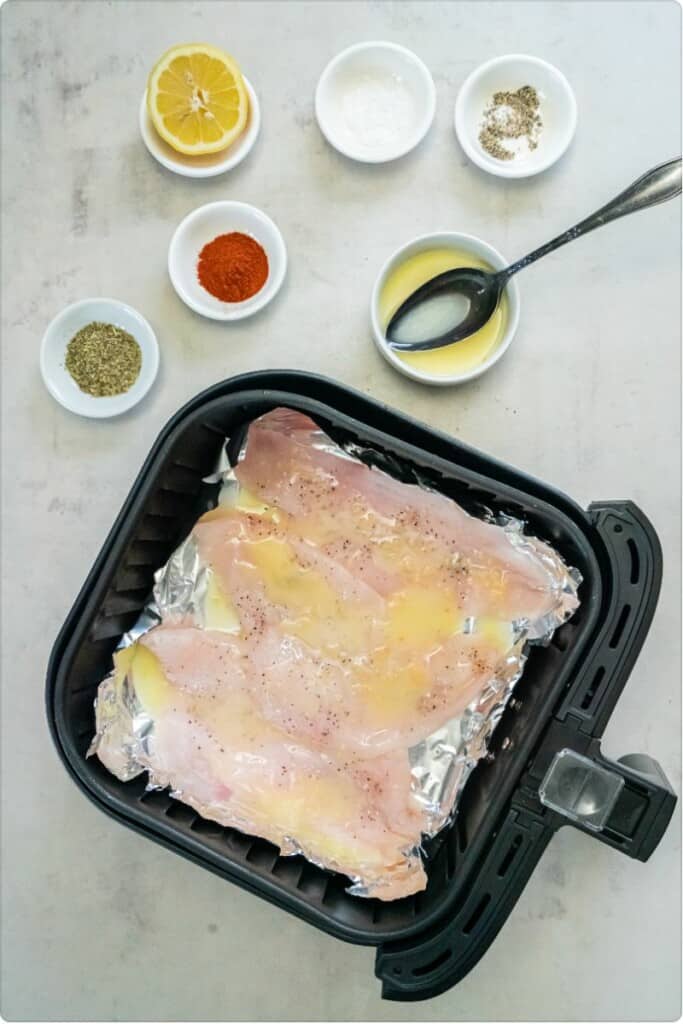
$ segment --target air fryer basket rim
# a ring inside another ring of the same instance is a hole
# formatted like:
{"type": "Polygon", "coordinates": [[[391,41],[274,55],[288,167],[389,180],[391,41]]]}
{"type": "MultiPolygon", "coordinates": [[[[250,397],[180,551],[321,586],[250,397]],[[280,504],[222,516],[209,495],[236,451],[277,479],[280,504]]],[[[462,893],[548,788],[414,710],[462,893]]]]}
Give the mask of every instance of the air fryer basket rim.
{"type": "MultiPolygon", "coordinates": [[[[339,422],[346,419],[355,428],[359,427],[366,437],[373,434],[372,430],[323,404],[314,400],[306,400],[302,395],[291,392],[272,392],[260,388],[257,393],[264,401],[268,396],[268,406],[284,403],[292,405],[298,405],[318,416],[329,419],[330,413],[339,422]]],[[[58,730],[61,734],[60,746],[66,750],[68,757],[78,774],[82,775],[82,760],[73,748],[68,731],[61,727],[59,708],[56,715],[58,730]]],[[[150,459],[148,459],[142,472],[133,488],[129,497],[130,507],[130,512],[122,514],[117,523],[123,518],[128,518],[135,512],[135,505],[141,496],[138,492],[138,484],[144,484],[149,468],[150,459]]],[[[188,420],[188,416],[183,416],[181,412],[170,425],[175,428],[162,433],[163,445],[169,446],[172,442],[174,432],[182,431],[188,420]]],[[[392,933],[388,934],[376,933],[365,936],[361,935],[358,929],[354,928],[347,932],[346,937],[353,941],[372,941],[376,942],[384,938],[389,938],[392,933]]],[[[216,398],[213,394],[214,388],[207,393],[208,401],[202,401],[198,403],[204,416],[214,401],[221,401],[220,397],[216,398]]],[[[470,477],[478,483],[482,483],[486,486],[490,485],[491,481],[477,473],[470,473],[470,477]]],[[[94,786],[101,805],[111,802],[98,786],[94,786]]],[[[418,930],[424,920],[420,917],[404,931],[409,932],[418,930]]],[[[82,782],[89,788],[93,786],[92,772],[86,772],[82,782]]],[[[96,578],[101,576],[101,563],[99,558],[92,573],[96,578]]],[[[80,638],[76,635],[72,635],[69,640],[72,647],[78,643],[80,638]]],[[[315,914],[315,923],[324,927],[324,921],[321,921],[319,910],[315,914]]],[[[246,397],[253,392],[244,392],[239,390],[240,401],[246,401],[246,397]]],[[[339,934],[339,924],[332,924],[330,929],[335,934],[339,934]]],[[[518,501],[524,501],[524,495],[515,493],[511,496],[518,501]]],[[[431,916],[436,916],[442,911],[442,907],[435,906],[431,916]]],[[[442,467],[445,471],[453,473],[453,467],[445,463],[442,467]]],[[[366,399],[362,399],[366,404],[375,408],[380,408],[366,399]]],[[[458,476],[467,475],[467,471],[458,468],[458,476]]],[[[161,442],[157,441],[152,451],[159,450],[161,442]]],[[[95,581],[95,588],[99,585],[103,588],[102,579],[95,581]]],[[[586,561],[590,562],[590,551],[586,548],[586,561]]],[[[84,589],[88,591],[92,589],[89,580],[84,589]]],[[[252,378],[244,378],[244,383],[252,383],[252,378]]],[[[393,438],[385,438],[386,443],[391,444],[393,438]]],[[[94,598],[92,593],[86,596],[92,602],[94,598]]],[[[441,465],[441,460],[433,460],[435,464],[441,465]]],[[[560,515],[553,510],[553,514],[556,518],[560,515]]],[[[102,561],[107,553],[103,552],[102,561]]],[[[423,922],[428,923],[429,917],[423,922]]],[[[111,533],[116,533],[116,527],[111,533]]],[[[404,450],[409,446],[403,445],[404,450]]],[[[195,404],[190,402],[190,407],[195,404]]],[[[535,503],[540,507],[540,502],[535,503]]],[[[577,543],[581,543],[580,537],[577,543]]],[[[68,661],[68,655],[64,660],[68,661]]],[[[343,926],[342,930],[347,931],[343,926]]],[[[597,582],[597,572],[595,577],[597,582]]]]}
{"type": "MultiPolygon", "coordinates": [[[[441,906],[434,907],[429,915],[416,914],[413,927],[373,932],[350,926],[292,898],[269,879],[233,861],[230,867],[208,857],[206,843],[198,836],[185,836],[181,846],[174,828],[160,828],[158,820],[134,820],[101,789],[73,744],[56,693],[78,633],[78,625],[98,588],[104,590],[102,571],[124,529],[145,503],[145,487],[153,466],[172,450],[175,439],[214,404],[226,400],[247,403],[247,397],[297,406],[315,415],[316,406],[323,418],[335,421],[382,445],[383,440],[409,461],[427,462],[459,478],[463,476],[508,492],[520,491],[524,506],[537,511],[546,505],[586,552],[586,561],[594,566],[593,589],[583,607],[588,619],[572,647],[565,674],[569,676],[598,621],[600,581],[605,554],[599,532],[595,530],[590,517],[564,495],[455,441],[334,382],[297,371],[269,371],[242,376],[213,386],[186,404],[164,427],[150,452],[57,639],[50,659],[46,696],[51,732],[68,770],[91,799],[110,814],[170,848],[227,877],[339,937],[356,943],[379,944],[411,939],[446,916],[455,902],[458,886],[452,881],[446,888],[441,906]],[[337,404],[362,412],[361,418],[340,411],[337,404]],[[377,429],[377,421],[388,429],[377,429]],[[376,426],[367,426],[370,418],[376,426]]],[[[487,837],[483,829],[479,844],[483,848],[487,837]]],[[[404,993],[393,998],[414,998],[404,993]]],[[[542,709],[546,718],[551,709],[542,709]]]]}

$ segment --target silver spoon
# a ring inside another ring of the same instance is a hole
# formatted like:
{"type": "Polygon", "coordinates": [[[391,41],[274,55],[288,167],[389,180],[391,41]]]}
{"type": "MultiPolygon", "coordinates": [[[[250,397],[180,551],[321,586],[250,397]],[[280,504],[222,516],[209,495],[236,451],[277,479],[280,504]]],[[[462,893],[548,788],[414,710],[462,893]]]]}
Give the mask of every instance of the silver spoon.
{"type": "Polygon", "coordinates": [[[681,158],[657,166],[647,172],[610,202],[576,225],[510,266],[498,272],[488,272],[473,268],[459,268],[439,274],[420,287],[407,298],[393,315],[386,330],[387,341],[393,349],[401,351],[424,351],[438,348],[464,339],[482,327],[494,313],[508,280],[516,273],[557,248],[615,219],[673,198],[681,193],[681,158]],[[440,320],[441,327],[429,326],[429,331],[439,330],[438,335],[416,339],[410,340],[411,326],[417,318],[419,309],[423,323],[431,318],[423,316],[428,304],[432,305],[433,323],[440,320]]]}

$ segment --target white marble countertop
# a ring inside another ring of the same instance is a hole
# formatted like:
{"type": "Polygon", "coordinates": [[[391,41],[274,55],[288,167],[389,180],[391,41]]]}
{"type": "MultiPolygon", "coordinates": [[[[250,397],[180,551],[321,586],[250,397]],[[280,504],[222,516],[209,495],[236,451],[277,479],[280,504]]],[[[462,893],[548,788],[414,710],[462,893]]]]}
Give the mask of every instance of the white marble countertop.
{"type": "Polygon", "coordinates": [[[680,203],[666,205],[611,226],[544,260],[520,278],[522,317],[517,339],[495,371],[462,390],[436,390],[406,381],[380,359],[369,338],[368,297],[379,266],[394,248],[418,233],[451,228],[478,234],[514,258],[587,214],[650,166],[680,153],[680,7],[671,3],[360,2],[123,3],[15,0],[2,8],[2,389],[3,499],[2,785],[2,1013],[8,1019],[484,1019],[673,1019],[680,1013],[680,812],[648,865],[636,863],[568,828],[556,837],[491,951],[456,989],[423,1005],[381,1003],[371,949],[340,943],[116,824],[86,801],[62,768],[48,735],[43,706],[44,672],[53,640],[158,430],[181,403],[215,380],[255,368],[296,367],[331,375],[558,486],[579,501],[631,497],[652,517],[663,543],[666,565],[661,601],[650,636],[606,732],[608,756],[639,750],[655,755],[680,793],[680,458],[680,203]],[[264,130],[248,160],[224,177],[199,182],[176,177],[155,163],[139,140],[137,114],[147,70],[166,46],[190,39],[207,39],[235,52],[261,97],[264,130]],[[558,64],[576,89],[579,132],[565,159],[541,177],[504,183],[469,165],[453,137],[453,106],[459,85],[478,62],[504,52],[530,52],[558,64]],[[411,46],[432,69],[437,89],[437,118],[424,144],[407,158],[383,167],[352,164],[326,146],[314,120],[312,98],[317,75],[333,53],[356,40],[386,38],[411,46]],[[151,320],[161,342],[162,370],[152,393],[135,411],[118,421],[90,422],[63,411],[43,388],[38,367],[39,342],[48,320],[68,302],[102,293],[126,300],[151,320]],[[261,316],[232,326],[201,320],[177,300],[166,273],[167,244],[178,221],[197,204],[232,197],[262,206],[280,225],[289,247],[290,271],[281,295],[261,316]]]}

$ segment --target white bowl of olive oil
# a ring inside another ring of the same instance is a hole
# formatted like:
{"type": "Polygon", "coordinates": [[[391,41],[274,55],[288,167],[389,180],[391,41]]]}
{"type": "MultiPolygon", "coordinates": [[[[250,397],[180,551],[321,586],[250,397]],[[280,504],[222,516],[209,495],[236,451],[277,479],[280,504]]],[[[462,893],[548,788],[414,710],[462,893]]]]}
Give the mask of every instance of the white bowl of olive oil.
{"type": "Polygon", "coordinates": [[[453,385],[475,379],[495,365],[508,348],[517,329],[519,318],[519,292],[514,278],[509,282],[497,309],[487,323],[469,338],[431,351],[417,352],[396,351],[387,341],[385,330],[392,316],[409,295],[433,277],[450,269],[469,267],[498,271],[509,264],[495,248],[477,237],[457,232],[442,232],[420,236],[396,251],[385,263],[377,279],[372,293],[370,313],[374,340],[380,352],[395,369],[411,379],[435,386],[453,385]]]}

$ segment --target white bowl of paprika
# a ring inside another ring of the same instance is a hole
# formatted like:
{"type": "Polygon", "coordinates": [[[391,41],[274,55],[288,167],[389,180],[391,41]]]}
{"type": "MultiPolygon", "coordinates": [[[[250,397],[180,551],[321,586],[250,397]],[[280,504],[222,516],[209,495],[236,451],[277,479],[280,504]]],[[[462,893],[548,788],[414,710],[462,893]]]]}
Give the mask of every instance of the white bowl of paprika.
{"type": "Polygon", "coordinates": [[[218,201],[201,206],[186,216],[178,226],[171,240],[168,256],[169,275],[175,291],[188,307],[207,318],[225,321],[239,320],[254,314],[274,298],[283,283],[287,264],[287,253],[283,237],[274,222],[262,211],[251,205],[234,201],[218,201]]]}

